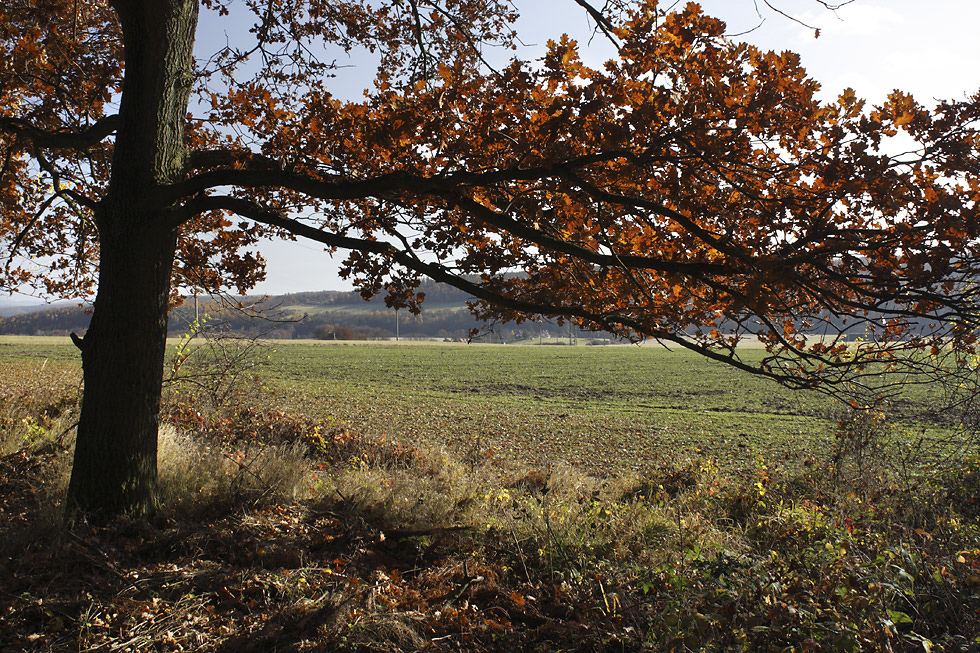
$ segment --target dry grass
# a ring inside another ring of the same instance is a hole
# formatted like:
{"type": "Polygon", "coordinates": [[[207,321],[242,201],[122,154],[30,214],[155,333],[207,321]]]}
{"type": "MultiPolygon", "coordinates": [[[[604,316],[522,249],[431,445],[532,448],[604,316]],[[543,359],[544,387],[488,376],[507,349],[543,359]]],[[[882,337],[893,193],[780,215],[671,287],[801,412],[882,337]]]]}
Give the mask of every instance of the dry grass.
{"type": "Polygon", "coordinates": [[[308,461],[304,459],[307,450],[302,443],[287,444],[230,450],[202,441],[191,434],[179,434],[170,425],[160,428],[158,443],[158,467],[160,504],[165,512],[187,517],[213,512],[224,512],[239,507],[251,507],[279,502],[289,502],[308,498],[310,474],[308,461]]]}
{"type": "MultiPolygon", "coordinates": [[[[0,364],[0,458],[9,465],[28,465],[19,476],[23,489],[4,498],[3,519],[10,526],[14,521],[52,527],[60,522],[62,500],[68,483],[80,398],[80,373],[75,367],[48,362],[15,364],[8,361],[0,364]],[[20,497],[21,505],[11,506],[14,497],[20,497]]],[[[177,430],[166,424],[159,429],[158,460],[160,502],[166,514],[182,517],[224,511],[236,506],[250,506],[306,498],[310,487],[309,463],[304,458],[307,448],[300,442],[231,448],[177,430]]]]}

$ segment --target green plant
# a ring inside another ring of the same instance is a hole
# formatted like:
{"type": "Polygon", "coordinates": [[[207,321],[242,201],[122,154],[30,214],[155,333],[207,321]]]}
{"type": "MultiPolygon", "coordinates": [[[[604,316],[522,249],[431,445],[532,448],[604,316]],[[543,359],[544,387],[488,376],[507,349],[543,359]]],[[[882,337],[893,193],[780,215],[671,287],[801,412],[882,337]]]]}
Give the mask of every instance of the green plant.
{"type": "Polygon", "coordinates": [[[831,460],[834,477],[838,480],[853,479],[864,479],[885,464],[884,450],[889,444],[893,427],[884,409],[880,407],[866,406],[862,408],[847,408],[838,421],[835,433],[835,445],[831,460]]]}

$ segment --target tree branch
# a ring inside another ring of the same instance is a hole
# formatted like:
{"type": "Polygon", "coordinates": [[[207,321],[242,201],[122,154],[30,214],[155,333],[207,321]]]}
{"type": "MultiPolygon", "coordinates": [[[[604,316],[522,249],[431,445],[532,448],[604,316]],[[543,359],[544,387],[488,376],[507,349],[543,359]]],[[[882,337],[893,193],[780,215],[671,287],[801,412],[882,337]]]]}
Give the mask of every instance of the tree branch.
{"type": "Polygon", "coordinates": [[[547,249],[567,254],[581,260],[602,267],[641,270],[653,270],[658,272],[687,275],[691,277],[700,278],[708,274],[723,274],[732,272],[732,267],[705,262],[685,263],[652,258],[644,256],[623,254],[604,254],[575,243],[557,238],[509,217],[467,197],[455,194],[444,194],[445,198],[494,227],[547,249]]]}
{"type": "Polygon", "coordinates": [[[115,132],[119,124],[119,116],[114,114],[102,118],[87,128],[80,131],[62,130],[52,132],[40,128],[25,120],[17,118],[0,118],[0,130],[25,136],[38,148],[86,150],[103,140],[107,136],[115,132]]]}
{"type": "Polygon", "coordinates": [[[5,268],[9,269],[12,260],[26,235],[59,195],[57,192],[45,199],[34,215],[19,232],[12,243],[8,257],[5,264],[5,268]]]}
{"type": "Polygon", "coordinates": [[[618,50],[621,46],[613,34],[615,27],[611,21],[603,15],[601,11],[597,9],[586,0],[572,0],[577,4],[586,10],[587,13],[596,21],[597,27],[618,50]]]}
{"type": "MultiPolygon", "coordinates": [[[[469,186],[482,186],[509,181],[527,181],[549,176],[562,176],[561,171],[609,159],[635,156],[632,152],[617,151],[581,157],[559,167],[515,169],[479,173],[461,172],[439,177],[423,177],[406,173],[392,173],[365,180],[329,182],[281,170],[273,160],[257,155],[248,157],[248,161],[262,165],[265,170],[247,169],[215,170],[203,173],[174,187],[176,196],[221,186],[255,187],[276,186],[304,193],[322,200],[359,199],[369,197],[390,197],[402,192],[436,195],[455,205],[476,215],[488,224],[540,246],[571,255],[602,267],[619,267],[625,262],[632,268],[702,277],[707,274],[731,273],[731,267],[702,262],[691,263],[675,262],[634,255],[606,255],[568,241],[556,238],[494,210],[462,194],[459,189],[469,186]]],[[[240,155],[230,151],[196,152],[190,159],[191,165],[226,164],[241,160],[240,155]]],[[[676,219],[684,217],[656,204],[658,214],[676,219]]],[[[594,196],[598,189],[584,186],[579,178],[573,177],[574,182],[594,196]]],[[[652,211],[654,203],[646,202],[645,208],[652,211]]],[[[182,216],[185,221],[193,215],[186,212],[182,216]]],[[[711,238],[709,244],[717,246],[717,239],[711,238]]],[[[190,207],[199,205],[191,202],[190,207]]]]}
{"type": "MultiPolygon", "coordinates": [[[[400,192],[424,193],[443,192],[469,186],[487,186],[516,181],[531,181],[557,177],[590,165],[625,159],[638,166],[653,161],[653,145],[638,154],[631,149],[621,148],[583,155],[558,163],[523,168],[519,167],[502,168],[483,172],[460,171],[427,177],[405,172],[388,173],[362,179],[347,179],[339,176],[335,179],[318,178],[284,169],[281,163],[259,154],[229,150],[209,150],[190,153],[187,169],[205,168],[220,166],[243,165],[239,168],[221,167],[201,172],[165,189],[165,200],[172,203],[210,189],[229,186],[244,188],[274,187],[304,193],[312,197],[325,200],[339,200],[391,196],[400,192]]],[[[665,135],[657,144],[662,145],[674,137],[665,135]]]]}
{"type": "Polygon", "coordinates": [[[431,56],[426,47],[421,18],[416,0],[408,0],[408,2],[414,22],[414,26],[415,36],[421,61],[421,75],[423,79],[427,79],[428,75],[428,67],[431,56]]]}

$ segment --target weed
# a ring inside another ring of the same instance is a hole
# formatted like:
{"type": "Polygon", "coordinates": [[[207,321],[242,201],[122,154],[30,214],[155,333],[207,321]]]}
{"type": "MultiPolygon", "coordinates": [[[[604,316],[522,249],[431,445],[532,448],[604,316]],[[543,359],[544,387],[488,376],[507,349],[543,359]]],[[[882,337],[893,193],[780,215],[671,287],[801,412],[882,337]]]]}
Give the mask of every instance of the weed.
{"type": "Polygon", "coordinates": [[[80,376],[76,370],[61,364],[49,364],[46,360],[39,364],[18,365],[0,360],[0,455],[12,453],[26,446],[32,449],[40,448],[57,441],[63,443],[75,425],[80,397],[80,376]]]}

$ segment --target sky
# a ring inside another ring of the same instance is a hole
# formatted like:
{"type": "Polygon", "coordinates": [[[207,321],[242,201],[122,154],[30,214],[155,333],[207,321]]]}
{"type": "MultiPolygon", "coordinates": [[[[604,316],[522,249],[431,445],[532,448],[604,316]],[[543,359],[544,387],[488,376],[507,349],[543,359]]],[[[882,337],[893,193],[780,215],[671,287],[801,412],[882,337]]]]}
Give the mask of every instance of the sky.
{"type": "MultiPolygon", "coordinates": [[[[980,20],[980,0],[858,0],[831,12],[814,0],[769,0],[772,5],[808,25],[820,29],[820,38],[814,38],[814,30],[770,10],[762,0],[701,0],[705,12],[727,21],[729,35],[747,32],[735,38],[775,51],[791,50],[800,53],[803,65],[822,86],[821,99],[832,100],[848,86],[870,102],[879,102],[896,87],[911,93],[923,104],[930,107],[933,99],[961,99],[980,90],[980,55],[975,32],[980,20]]],[[[351,285],[336,274],[343,252],[332,259],[316,244],[284,242],[263,244],[261,251],[268,261],[267,278],[254,289],[257,294],[350,289],[351,285]]],[[[517,4],[523,11],[519,28],[526,43],[538,44],[525,57],[543,51],[544,42],[565,32],[586,44],[592,27],[584,13],[570,0],[526,0],[517,4]]],[[[582,53],[585,62],[599,64],[611,54],[599,38],[592,43],[600,48],[596,54],[582,53]]]]}

